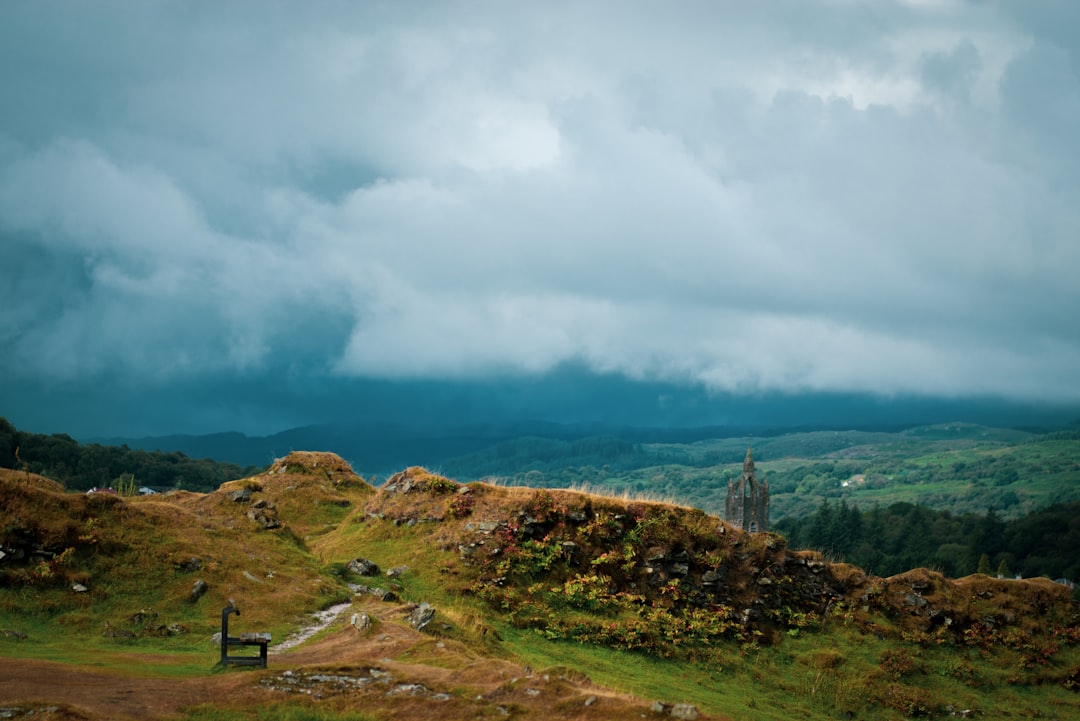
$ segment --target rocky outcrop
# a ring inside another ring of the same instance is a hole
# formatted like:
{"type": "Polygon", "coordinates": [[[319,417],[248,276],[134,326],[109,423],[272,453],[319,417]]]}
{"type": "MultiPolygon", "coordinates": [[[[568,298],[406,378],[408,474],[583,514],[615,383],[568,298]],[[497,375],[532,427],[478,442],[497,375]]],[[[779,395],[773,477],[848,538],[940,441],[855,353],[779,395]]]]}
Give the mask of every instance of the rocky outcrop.
{"type": "Polygon", "coordinates": [[[247,518],[263,529],[268,530],[279,528],[283,525],[277,515],[276,508],[274,504],[263,501],[258,501],[247,511],[247,518]]]}
{"type": "Polygon", "coordinates": [[[258,682],[262,687],[284,692],[299,694],[315,699],[324,699],[359,691],[376,692],[388,697],[403,695],[424,698],[434,701],[449,701],[453,698],[449,693],[433,691],[422,684],[396,681],[389,672],[379,668],[351,669],[348,673],[313,672],[288,670],[278,675],[264,677],[258,682]]]}
{"type": "Polygon", "coordinates": [[[353,482],[358,478],[351,466],[336,453],[295,451],[282,458],[276,459],[264,475],[268,476],[289,475],[304,475],[322,477],[336,485],[353,482]]]}
{"type": "Polygon", "coordinates": [[[381,588],[368,586],[360,584],[349,584],[349,588],[357,595],[369,595],[383,602],[394,602],[398,600],[397,596],[393,591],[381,588]]]}
{"type": "Polygon", "coordinates": [[[684,703],[672,704],[657,701],[652,704],[650,710],[655,714],[662,714],[670,716],[673,718],[688,721],[693,721],[699,717],[700,713],[696,706],[684,703]]]}
{"type": "Polygon", "coordinates": [[[367,559],[358,557],[351,560],[347,565],[348,570],[360,576],[376,576],[380,574],[380,569],[378,565],[367,559]]]}

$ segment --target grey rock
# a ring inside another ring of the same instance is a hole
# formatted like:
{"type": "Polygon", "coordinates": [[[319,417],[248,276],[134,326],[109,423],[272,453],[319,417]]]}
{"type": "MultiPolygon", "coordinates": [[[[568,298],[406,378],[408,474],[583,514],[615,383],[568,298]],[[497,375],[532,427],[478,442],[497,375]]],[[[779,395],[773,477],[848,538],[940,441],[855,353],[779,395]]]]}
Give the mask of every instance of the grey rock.
{"type": "Polygon", "coordinates": [[[905,594],[904,598],[904,602],[906,606],[920,608],[928,605],[928,601],[921,596],[914,594],[905,594]]]}
{"type": "Polygon", "coordinates": [[[645,561],[651,564],[657,564],[669,559],[669,550],[665,547],[650,547],[646,552],[645,561]]]}
{"type": "Polygon", "coordinates": [[[373,562],[367,559],[358,557],[353,559],[347,564],[347,568],[354,573],[363,576],[377,576],[380,572],[379,566],[373,562]]]}
{"type": "Polygon", "coordinates": [[[481,521],[479,522],[470,522],[465,524],[464,529],[469,532],[475,532],[485,534],[491,534],[501,525],[497,522],[489,521],[481,521]]]}
{"type": "Polygon", "coordinates": [[[269,530],[281,527],[281,522],[273,513],[272,509],[262,508],[252,508],[248,513],[248,518],[263,528],[269,530]]]}
{"type": "Polygon", "coordinates": [[[702,574],[701,581],[703,585],[716,585],[722,583],[726,580],[727,572],[727,568],[723,568],[715,570],[709,570],[702,574]]]}
{"type": "Polygon", "coordinates": [[[198,578],[195,582],[190,593],[189,599],[192,603],[196,601],[205,594],[208,589],[208,586],[204,580],[198,578]]]}
{"type": "Polygon", "coordinates": [[[393,602],[397,600],[397,595],[392,591],[376,587],[371,587],[359,584],[350,584],[349,587],[355,594],[362,595],[370,595],[381,601],[388,602],[393,602]]]}
{"type": "Polygon", "coordinates": [[[404,472],[400,472],[395,474],[382,486],[381,490],[386,493],[399,493],[403,494],[411,492],[416,486],[416,482],[404,472]]]}
{"type": "Polygon", "coordinates": [[[670,709],[669,713],[673,718],[691,721],[698,718],[699,712],[697,708],[691,704],[679,703],[681,704],[676,704],[670,709]]]}
{"type": "Polygon", "coordinates": [[[415,630],[420,631],[429,624],[434,617],[435,613],[435,609],[427,603],[421,603],[413,609],[407,618],[407,621],[415,630]]]}
{"type": "Polygon", "coordinates": [[[229,492],[226,497],[231,501],[239,503],[244,503],[249,502],[252,496],[252,490],[249,488],[244,488],[229,492]]]}

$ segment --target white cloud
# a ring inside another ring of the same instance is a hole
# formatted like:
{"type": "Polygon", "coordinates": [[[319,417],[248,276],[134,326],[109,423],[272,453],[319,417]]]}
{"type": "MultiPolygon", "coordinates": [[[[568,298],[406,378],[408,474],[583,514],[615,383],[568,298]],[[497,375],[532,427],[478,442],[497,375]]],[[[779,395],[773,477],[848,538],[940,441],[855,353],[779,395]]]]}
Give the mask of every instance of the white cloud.
{"type": "Polygon", "coordinates": [[[1079,262],[1075,125],[1080,113],[1075,51],[1043,24],[1019,20],[993,4],[786,2],[765,8],[741,3],[547,5],[509,11],[500,4],[274,5],[267,12],[151,6],[139,9],[142,36],[119,32],[127,4],[50,19],[31,8],[1,9],[0,79],[17,97],[0,123],[0,232],[86,267],[77,287],[55,286],[61,309],[34,295],[11,296],[4,363],[26,373],[78,379],[121,369],[131,378],[262,368],[302,356],[321,372],[381,376],[480,376],[498,369],[539,373],[569,359],[635,377],[692,380],[731,390],[846,390],[1080,398],[1075,326],[1066,310],[1080,305],[1072,275],[1079,262]],[[88,28],[83,44],[69,42],[80,21],[88,28]]]}

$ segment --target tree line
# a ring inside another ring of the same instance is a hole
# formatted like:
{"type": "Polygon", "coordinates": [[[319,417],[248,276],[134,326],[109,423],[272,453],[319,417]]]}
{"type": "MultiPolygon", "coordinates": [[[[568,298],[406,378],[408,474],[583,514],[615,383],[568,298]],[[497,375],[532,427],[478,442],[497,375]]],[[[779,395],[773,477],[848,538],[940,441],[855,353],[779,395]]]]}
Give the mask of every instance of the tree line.
{"type": "Polygon", "coordinates": [[[145,486],[157,489],[180,489],[204,492],[212,491],[225,482],[257,474],[263,468],[218,462],[210,459],[193,459],[180,452],[147,451],[120,446],[109,446],[97,444],[81,444],[67,434],[44,435],[19,431],[5,418],[0,417],[0,467],[35,473],[59,482],[71,490],[88,490],[92,488],[115,487],[122,482],[126,485],[145,486]]]}
{"type": "Polygon", "coordinates": [[[842,499],[838,504],[825,499],[813,513],[799,518],[788,516],[774,524],[773,530],[786,536],[791,547],[816,549],[835,559],[849,562],[877,575],[888,576],[917,567],[934,567],[952,578],[982,571],[991,575],[1080,579],[1080,502],[1058,503],[1012,520],[1002,520],[992,508],[984,514],[955,514],[905,502],[900,502],[864,511],[842,499]]]}

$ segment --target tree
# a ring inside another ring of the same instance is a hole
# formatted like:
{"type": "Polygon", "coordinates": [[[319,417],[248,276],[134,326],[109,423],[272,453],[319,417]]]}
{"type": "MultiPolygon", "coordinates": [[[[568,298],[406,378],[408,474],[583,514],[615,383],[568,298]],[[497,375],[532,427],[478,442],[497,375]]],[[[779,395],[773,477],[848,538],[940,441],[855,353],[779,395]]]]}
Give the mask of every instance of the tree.
{"type": "Polygon", "coordinates": [[[991,567],[989,557],[985,552],[980,557],[978,562],[977,573],[987,575],[991,575],[991,567]]]}
{"type": "Polygon", "coordinates": [[[807,545],[825,552],[833,552],[833,534],[835,530],[834,512],[826,497],[812,517],[807,534],[807,545]]]}
{"type": "Polygon", "coordinates": [[[1006,563],[1005,559],[1002,559],[998,566],[996,574],[998,578],[1008,578],[1011,574],[1011,573],[1006,563]]]}
{"type": "Polygon", "coordinates": [[[15,450],[18,445],[17,438],[18,433],[14,427],[6,418],[0,417],[0,467],[9,468],[13,469],[18,467],[15,457],[15,450]]]}

